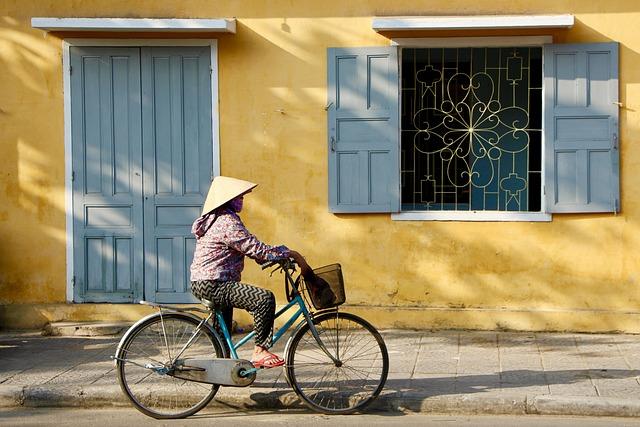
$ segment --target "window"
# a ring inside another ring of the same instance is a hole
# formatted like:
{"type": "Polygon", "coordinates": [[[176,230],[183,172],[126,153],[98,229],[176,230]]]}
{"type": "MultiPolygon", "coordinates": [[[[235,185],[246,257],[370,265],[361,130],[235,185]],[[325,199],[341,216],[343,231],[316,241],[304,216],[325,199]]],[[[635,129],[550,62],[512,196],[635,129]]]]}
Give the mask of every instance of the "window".
{"type": "Polygon", "coordinates": [[[542,192],[541,180],[542,124],[542,48],[518,47],[514,48],[409,48],[401,50],[401,210],[540,211],[542,192]]]}
{"type": "Polygon", "coordinates": [[[332,48],[328,50],[328,70],[329,208],[334,213],[382,212],[407,213],[403,219],[415,218],[415,212],[437,219],[454,219],[479,213],[501,215],[500,219],[529,219],[534,215],[562,212],[614,212],[619,211],[617,43],[492,48],[400,48],[396,46],[371,48],[332,48]]]}

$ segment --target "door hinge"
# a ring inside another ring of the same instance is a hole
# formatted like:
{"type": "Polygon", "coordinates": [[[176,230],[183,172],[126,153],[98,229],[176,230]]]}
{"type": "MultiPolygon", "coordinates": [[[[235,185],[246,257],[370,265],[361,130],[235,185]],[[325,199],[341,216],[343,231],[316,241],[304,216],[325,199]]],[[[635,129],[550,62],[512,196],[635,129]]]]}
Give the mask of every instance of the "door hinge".
{"type": "Polygon", "coordinates": [[[72,171],[71,176],[71,180],[72,182],[75,181],[75,171],[72,171]]]}
{"type": "Polygon", "coordinates": [[[75,274],[73,277],[72,275],[72,278],[71,283],[73,288],[75,288],[76,278],[75,274]]]}
{"type": "Polygon", "coordinates": [[[73,68],[71,64],[69,67],[69,74],[71,75],[73,71],[73,68]]]}
{"type": "Polygon", "coordinates": [[[619,211],[619,200],[616,198],[614,201],[614,213],[616,213],[616,215],[619,211]]]}
{"type": "Polygon", "coordinates": [[[543,195],[546,195],[546,185],[543,185],[543,195]]]}
{"type": "Polygon", "coordinates": [[[613,135],[613,147],[614,149],[618,149],[618,139],[617,132],[614,132],[613,135]]]}

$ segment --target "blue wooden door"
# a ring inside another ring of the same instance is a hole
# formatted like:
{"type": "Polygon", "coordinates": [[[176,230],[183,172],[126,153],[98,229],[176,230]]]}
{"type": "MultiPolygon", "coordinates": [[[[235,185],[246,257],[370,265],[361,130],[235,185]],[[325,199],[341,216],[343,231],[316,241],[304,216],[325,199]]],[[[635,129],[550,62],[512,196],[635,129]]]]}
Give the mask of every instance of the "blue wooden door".
{"type": "Polygon", "coordinates": [[[71,62],[73,202],[74,230],[74,300],[80,302],[130,302],[141,297],[143,280],[143,256],[142,161],[140,54],[137,48],[74,48],[70,48],[71,62]]]}
{"type": "Polygon", "coordinates": [[[190,302],[189,269],[195,245],[189,229],[198,216],[212,177],[212,159],[210,53],[209,47],[116,48],[103,47],[71,48],[72,147],[74,224],[74,300],[78,302],[131,302],[143,299],[162,302],[190,302]]]}
{"type": "Polygon", "coordinates": [[[189,281],[189,269],[196,243],[190,231],[192,223],[199,215],[212,178],[210,51],[205,47],[154,47],[142,49],[143,144],[145,169],[144,178],[145,246],[145,298],[157,302],[184,302],[195,301],[190,292],[189,281]]]}

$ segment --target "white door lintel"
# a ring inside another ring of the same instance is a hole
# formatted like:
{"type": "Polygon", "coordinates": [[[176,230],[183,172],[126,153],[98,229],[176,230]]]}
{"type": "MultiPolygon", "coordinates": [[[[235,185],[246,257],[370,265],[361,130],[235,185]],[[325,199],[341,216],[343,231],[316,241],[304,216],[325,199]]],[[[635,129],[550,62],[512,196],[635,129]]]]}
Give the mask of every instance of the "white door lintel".
{"type": "Polygon", "coordinates": [[[183,19],[173,18],[165,19],[143,18],[78,18],[44,17],[34,17],[31,21],[32,27],[47,31],[96,31],[115,32],[119,31],[148,32],[210,32],[231,33],[236,34],[236,18],[204,19],[183,19]]]}

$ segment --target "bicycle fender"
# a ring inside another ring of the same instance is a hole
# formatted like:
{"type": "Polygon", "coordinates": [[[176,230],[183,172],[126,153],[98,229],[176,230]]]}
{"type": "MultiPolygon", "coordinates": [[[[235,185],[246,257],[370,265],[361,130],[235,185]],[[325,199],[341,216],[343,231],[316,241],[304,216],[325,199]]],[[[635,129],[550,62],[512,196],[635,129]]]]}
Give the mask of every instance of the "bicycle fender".
{"type": "MultiPolygon", "coordinates": [[[[139,320],[127,330],[121,339],[117,347],[114,359],[114,366],[116,366],[119,359],[123,359],[122,352],[122,347],[131,334],[136,330],[139,325],[153,318],[159,318],[161,315],[161,313],[153,313],[146,316],[139,320]]],[[[211,334],[218,342],[225,353],[226,353],[226,347],[221,339],[214,329],[210,325],[205,323],[203,326],[205,326],[211,334]]],[[[202,318],[195,315],[196,314],[181,312],[176,314],[178,314],[182,316],[189,317],[199,322],[202,321],[202,318]]],[[[162,313],[163,316],[168,313],[162,313]]],[[[229,356],[225,354],[225,358],[229,356]]]]}

